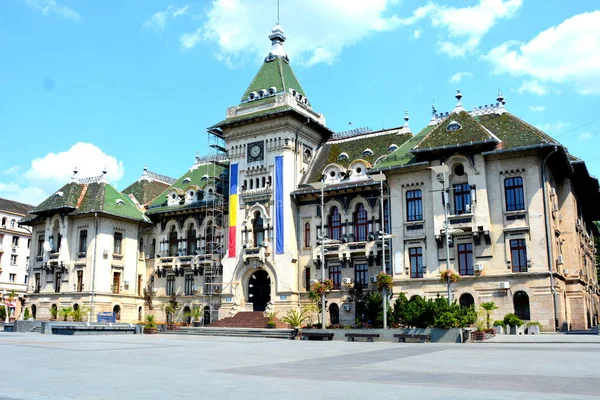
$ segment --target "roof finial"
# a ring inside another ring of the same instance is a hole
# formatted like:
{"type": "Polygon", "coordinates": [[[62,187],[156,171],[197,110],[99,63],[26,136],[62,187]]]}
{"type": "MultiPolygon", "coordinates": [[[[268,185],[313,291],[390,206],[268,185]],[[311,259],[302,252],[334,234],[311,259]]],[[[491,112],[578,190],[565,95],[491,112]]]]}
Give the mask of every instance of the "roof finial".
{"type": "Polygon", "coordinates": [[[504,105],[505,104],[505,100],[503,95],[501,91],[499,89],[498,94],[497,100],[500,104],[504,105]]]}
{"type": "Polygon", "coordinates": [[[76,165],[73,170],[73,174],[71,178],[71,182],[77,183],[79,182],[77,176],[78,172],[78,168],[76,165]]]}
{"type": "Polygon", "coordinates": [[[435,101],[433,98],[432,107],[432,116],[429,122],[428,126],[435,125],[440,121],[438,121],[437,110],[435,105],[435,101]]]}
{"type": "Polygon", "coordinates": [[[455,96],[457,100],[457,104],[456,105],[452,111],[452,113],[458,113],[462,111],[466,111],[461,102],[462,97],[463,97],[460,91],[461,90],[457,90],[457,94],[455,96]]]}
{"type": "Polygon", "coordinates": [[[197,151],[195,157],[196,163],[197,165],[200,161],[200,158],[199,151],[197,151]]]}
{"type": "Polygon", "coordinates": [[[501,91],[499,90],[497,98],[498,105],[497,103],[497,109],[496,113],[499,114],[504,114],[502,113],[506,112],[505,103],[506,103],[503,95],[501,91]]]}
{"type": "Polygon", "coordinates": [[[285,61],[289,61],[288,57],[283,47],[283,43],[284,43],[286,39],[283,28],[278,23],[272,30],[271,36],[270,34],[269,37],[270,41],[271,39],[272,45],[271,51],[265,59],[265,62],[269,62],[274,60],[277,58],[281,58],[285,60],[285,61]]]}
{"type": "Polygon", "coordinates": [[[101,183],[108,183],[106,177],[107,172],[107,168],[106,164],[103,168],[102,173],[102,175],[99,181],[101,183]]]}
{"type": "Polygon", "coordinates": [[[409,117],[408,111],[405,111],[404,122],[405,120],[404,125],[405,126],[403,127],[408,128],[408,122],[410,118],[409,117]]]}

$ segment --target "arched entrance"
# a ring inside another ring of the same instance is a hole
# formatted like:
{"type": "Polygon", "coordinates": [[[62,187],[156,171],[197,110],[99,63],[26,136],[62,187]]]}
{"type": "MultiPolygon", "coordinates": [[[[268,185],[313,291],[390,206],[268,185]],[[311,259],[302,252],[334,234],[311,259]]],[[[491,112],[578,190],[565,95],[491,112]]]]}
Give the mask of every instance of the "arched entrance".
{"type": "Polygon", "coordinates": [[[516,316],[523,320],[530,320],[530,315],[529,298],[526,292],[522,291],[519,291],[515,293],[513,301],[514,303],[514,308],[516,316]]]}
{"type": "Polygon", "coordinates": [[[329,308],[330,317],[330,321],[331,325],[339,325],[339,307],[336,303],[332,303],[329,308]]]}
{"type": "Polygon", "coordinates": [[[36,318],[37,310],[37,306],[34,304],[32,304],[31,306],[32,316],[34,320],[36,318]]]}
{"type": "Polygon", "coordinates": [[[187,324],[191,324],[191,318],[190,314],[191,310],[190,307],[186,306],[183,310],[184,319],[183,322],[187,324]]]}
{"type": "Polygon", "coordinates": [[[120,315],[121,307],[119,305],[115,305],[113,308],[113,312],[115,315],[116,322],[117,321],[119,321],[121,316],[120,315]]]}
{"type": "Polygon", "coordinates": [[[207,306],[204,307],[203,321],[204,325],[209,325],[211,321],[211,319],[210,308],[207,306]]]}
{"type": "Polygon", "coordinates": [[[464,308],[468,308],[474,306],[474,299],[472,295],[468,293],[465,293],[460,296],[459,301],[460,307],[464,308]]]}
{"type": "Polygon", "coordinates": [[[271,299],[270,288],[271,290],[271,281],[268,273],[264,270],[258,270],[251,275],[248,284],[248,302],[253,303],[253,311],[265,311],[267,304],[271,299]]]}
{"type": "Polygon", "coordinates": [[[143,317],[143,308],[140,306],[139,305],[138,312],[138,321],[142,321],[143,317]]]}

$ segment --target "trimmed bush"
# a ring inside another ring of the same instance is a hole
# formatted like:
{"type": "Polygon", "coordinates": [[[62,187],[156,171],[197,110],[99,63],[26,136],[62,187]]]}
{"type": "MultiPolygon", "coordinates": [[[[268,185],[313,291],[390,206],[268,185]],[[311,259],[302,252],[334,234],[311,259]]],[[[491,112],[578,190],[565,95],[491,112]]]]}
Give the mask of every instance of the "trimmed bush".
{"type": "Polygon", "coordinates": [[[519,327],[523,325],[523,321],[519,318],[513,313],[510,313],[505,315],[503,322],[504,322],[504,325],[508,325],[512,327],[519,327]]]}

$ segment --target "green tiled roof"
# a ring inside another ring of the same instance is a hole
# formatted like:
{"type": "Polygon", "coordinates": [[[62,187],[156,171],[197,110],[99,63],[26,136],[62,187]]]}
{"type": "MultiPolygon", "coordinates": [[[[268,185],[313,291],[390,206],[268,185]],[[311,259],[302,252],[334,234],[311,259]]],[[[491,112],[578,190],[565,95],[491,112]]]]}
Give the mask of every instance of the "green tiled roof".
{"type": "MultiPolygon", "coordinates": [[[[173,189],[177,189],[182,192],[190,186],[196,186],[200,189],[203,189],[208,183],[215,182],[212,180],[202,180],[203,175],[207,175],[211,178],[218,177],[225,172],[227,174],[229,168],[218,165],[214,165],[209,163],[203,163],[205,164],[195,165],[183,175],[173,184],[166,189],[150,203],[149,212],[155,213],[155,212],[158,207],[165,208],[165,211],[174,208],[167,206],[167,194],[173,189]],[[191,181],[184,183],[187,177],[191,181]]],[[[226,179],[222,183],[225,193],[228,191],[228,183],[226,179]]]]}
{"type": "Polygon", "coordinates": [[[304,182],[312,182],[320,180],[324,168],[331,163],[335,163],[347,169],[352,162],[360,159],[368,162],[373,165],[379,157],[389,154],[388,146],[395,144],[400,147],[413,137],[411,133],[406,133],[398,134],[398,130],[390,130],[389,133],[385,133],[377,132],[346,139],[332,140],[324,144],[322,148],[318,151],[317,155],[311,166],[308,176],[304,182]],[[363,153],[367,148],[372,150],[373,155],[369,156],[363,156],[363,153]],[[344,160],[337,159],[341,153],[348,153],[348,158],[344,160]]]}
{"type": "Polygon", "coordinates": [[[85,185],[80,184],[75,182],[71,182],[63,186],[52,195],[32,210],[33,215],[34,214],[41,212],[65,208],[76,208],[78,200],[85,185]]]}
{"type": "Polygon", "coordinates": [[[254,91],[258,93],[262,89],[268,90],[271,87],[275,87],[277,93],[291,89],[306,97],[306,96],[289,63],[280,57],[277,57],[273,60],[268,62],[264,62],[262,66],[252,81],[242,97],[241,101],[246,101],[250,93],[254,91]]]}
{"type": "Polygon", "coordinates": [[[540,130],[528,124],[522,120],[509,113],[501,114],[487,114],[474,118],[498,137],[503,142],[498,146],[503,149],[507,149],[531,145],[546,143],[557,143],[555,140],[540,130]]]}
{"type": "Polygon", "coordinates": [[[148,204],[152,201],[168,188],[170,186],[168,184],[159,181],[142,178],[132,184],[122,191],[123,194],[129,195],[133,195],[140,205],[144,205],[148,204]]]}
{"type": "Polygon", "coordinates": [[[286,105],[285,105],[281,106],[258,111],[251,113],[230,118],[228,118],[214,125],[212,128],[219,127],[229,124],[239,122],[250,119],[267,116],[278,113],[294,109],[286,105]]]}
{"type": "Polygon", "coordinates": [[[374,168],[375,170],[398,166],[411,164],[415,162],[415,156],[409,151],[426,137],[432,130],[436,128],[436,124],[431,126],[427,126],[416,135],[411,138],[399,147],[396,151],[391,154],[374,168]]]}
{"type": "Polygon", "coordinates": [[[472,143],[478,143],[486,141],[497,141],[484,127],[465,111],[451,114],[444,120],[439,123],[417,146],[418,150],[439,148],[444,147],[462,145],[468,145],[472,143]],[[447,126],[454,121],[458,122],[463,128],[453,131],[448,131],[447,126]]]}

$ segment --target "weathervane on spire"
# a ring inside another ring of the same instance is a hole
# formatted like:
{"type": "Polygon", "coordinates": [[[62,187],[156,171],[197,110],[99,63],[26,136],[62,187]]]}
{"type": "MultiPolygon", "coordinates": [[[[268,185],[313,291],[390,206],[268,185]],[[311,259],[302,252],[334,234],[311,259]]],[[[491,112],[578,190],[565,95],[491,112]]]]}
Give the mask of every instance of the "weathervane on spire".
{"type": "Polygon", "coordinates": [[[280,23],[280,0],[277,0],[277,25],[281,24],[280,23]]]}

